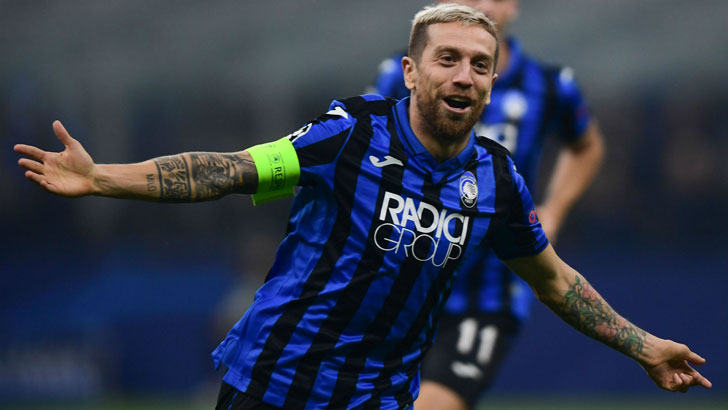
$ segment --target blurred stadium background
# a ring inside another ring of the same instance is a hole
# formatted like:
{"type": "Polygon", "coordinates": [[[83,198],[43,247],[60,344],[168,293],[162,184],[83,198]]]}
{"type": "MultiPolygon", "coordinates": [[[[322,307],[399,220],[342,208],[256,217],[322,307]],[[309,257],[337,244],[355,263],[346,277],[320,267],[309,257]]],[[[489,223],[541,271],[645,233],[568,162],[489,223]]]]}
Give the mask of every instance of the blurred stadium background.
{"type": "MultiPolygon", "coordinates": [[[[405,47],[410,17],[426,2],[415,0],[384,1],[282,0],[265,2],[178,0],[75,1],[43,0],[25,2],[0,0],[0,196],[0,408],[211,408],[220,382],[208,355],[247,306],[262,280],[284,230],[289,201],[253,208],[248,197],[229,197],[215,204],[177,205],[125,202],[99,198],[72,200],[50,196],[24,179],[11,145],[22,142],[59,149],[50,127],[52,120],[59,118],[99,162],[132,162],[189,150],[234,151],[287,134],[326,109],[331,99],[360,94],[373,79],[380,60],[405,47]]],[[[595,184],[568,220],[557,248],[564,259],[583,272],[620,312],[656,334],[687,343],[709,361],[701,370],[714,381],[715,389],[674,396],[657,390],[635,363],[582,336],[539,306],[489,396],[495,408],[728,408],[728,306],[727,210],[728,206],[728,115],[728,2],[721,0],[580,0],[522,1],[522,15],[513,28],[529,52],[546,61],[572,65],[608,140],[607,160],[595,184]]]]}

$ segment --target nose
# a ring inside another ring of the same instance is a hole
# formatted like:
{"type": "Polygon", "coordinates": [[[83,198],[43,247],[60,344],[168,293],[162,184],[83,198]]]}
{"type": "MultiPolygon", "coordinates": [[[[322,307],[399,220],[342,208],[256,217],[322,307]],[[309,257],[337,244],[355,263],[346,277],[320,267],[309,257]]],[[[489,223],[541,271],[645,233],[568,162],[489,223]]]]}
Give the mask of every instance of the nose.
{"type": "Polygon", "coordinates": [[[472,76],[470,64],[465,62],[461,62],[457,67],[457,69],[452,79],[454,84],[460,87],[467,88],[471,87],[473,85],[473,81],[472,76]]]}

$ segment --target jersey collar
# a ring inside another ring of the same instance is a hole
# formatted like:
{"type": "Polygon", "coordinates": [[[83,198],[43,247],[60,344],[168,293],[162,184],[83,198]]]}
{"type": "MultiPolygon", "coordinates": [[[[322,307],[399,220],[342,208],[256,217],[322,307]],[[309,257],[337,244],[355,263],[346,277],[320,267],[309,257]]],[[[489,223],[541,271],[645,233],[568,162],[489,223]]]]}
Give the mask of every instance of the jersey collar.
{"type": "Polygon", "coordinates": [[[437,161],[422,144],[412,131],[409,119],[408,109],[410,102],[410,97],[402,98],[395,106],[394,110],[397,121],[398,128],[398,133],[407,150],[418,162],[426,167],[433,175],[433,181],[437,181],[447,174],[454,170],[462,168],[468,161],[473,154],[475,142],[475,133],[471,131],[468,143],[461,153],[445,162],[439,163],[437,161]]]}

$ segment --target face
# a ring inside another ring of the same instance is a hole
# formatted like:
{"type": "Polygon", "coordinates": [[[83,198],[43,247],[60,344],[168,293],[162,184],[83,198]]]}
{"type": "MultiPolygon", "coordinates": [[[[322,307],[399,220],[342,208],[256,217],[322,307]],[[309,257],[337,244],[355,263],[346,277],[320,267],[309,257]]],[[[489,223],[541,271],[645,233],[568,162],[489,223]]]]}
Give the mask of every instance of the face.
{"type": "Polygon", "coordinates": [[[499,34],[502,34],[510,23],[516,19],[518,12],[518,0],[445,0],[441,2],[450,2],[471,7],[482,12],[495,22],[499,34]]]}
{"type": "Polygon", "coordinates": [[[494,72],[494,56],[497,44],[495,38],[482,27],[475,25],[467,26],[460,23],[441,23],[428,26],[428,39],[418,63],[408,57],[403,59],[405,83],[412,92],[411,104],[415,104],[417,118],[413,120],[418,122],[431,137],[448,141],[458,141],[469,135],[470,131],[481,115],[484,107],[490,102],[490,91],[497,76],[494,72]]]}

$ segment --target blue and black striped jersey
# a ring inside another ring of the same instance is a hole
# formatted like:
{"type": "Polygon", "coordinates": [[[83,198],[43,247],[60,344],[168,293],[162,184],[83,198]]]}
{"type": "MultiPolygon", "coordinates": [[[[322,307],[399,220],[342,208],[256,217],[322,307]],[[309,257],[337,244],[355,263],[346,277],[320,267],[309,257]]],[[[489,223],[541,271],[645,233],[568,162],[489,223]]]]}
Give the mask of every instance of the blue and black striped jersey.
{"type": "Polygon", "coordinates": [[[396,100],[368,95],[333,102],[328,112],[289,136],[295,149],[301,168],[300,188],[293,202],[288,233],[276,252],[276,259],[263,286],[257,291],[253,304],[212,354],[217,366],[222,362],[229,368],[223,380],[249,395],[285,409],[342,408],[400,409],[411,404],[419,389],[419,363],[434,338],[437,312],[441,309],[460,261],[480,247],[489,247],[503,259],[540,253],[548,244],[533,211],[533,203],[506,150],[492,141],[472,135],[466,149],[456,157],[439,164],[417,139],[410,128],[407,111],[410,99],[396,100]]]}
{"type": "MultiPolygon", "coordinates": [[[[552,134],[558,135],[566,143],[574,143],[582,137],[590,119],[588,111],[571,69],[544,65],[524,54],[520,45],[514,38],[509,38],[510,58],[508,67],[495,81],[491,95],[491,103],[486,107],[480,120],[474,127],[476,134],[497,141],[510,151],[517,168],[529,187],[534,188],[545,138],[552,134]]],[[[488,258],[473,258],[465,262],[446,307],[447,312],[458,315],[473,311],[490,312],[509,312],[521,321],[528,316],[534,297],[527,285],[519,278],[510,272],[492,253],[488,258]]],[[[400,62],[404,54],[399,54],[382,62],[374,89],[375,93],[398,99],[409,96],[410,92],[405,86],[400,62]]]]}

